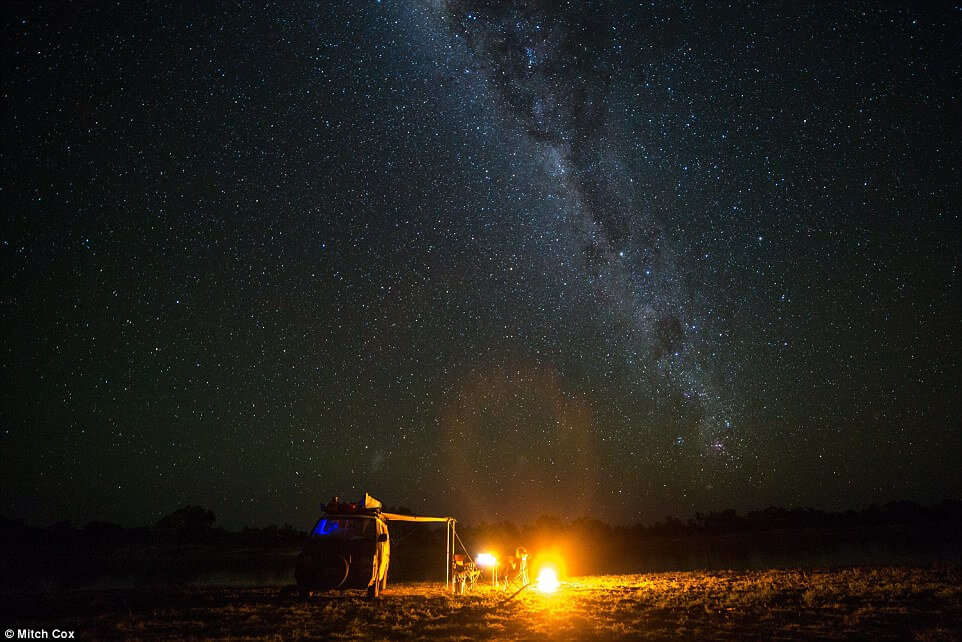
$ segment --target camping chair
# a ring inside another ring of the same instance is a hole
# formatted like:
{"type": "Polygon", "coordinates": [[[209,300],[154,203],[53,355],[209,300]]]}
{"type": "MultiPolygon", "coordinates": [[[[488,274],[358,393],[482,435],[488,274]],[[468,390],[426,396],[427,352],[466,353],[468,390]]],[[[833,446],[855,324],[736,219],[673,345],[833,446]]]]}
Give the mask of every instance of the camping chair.
{"type": "Polygon", "coordinates": [[[454,589],[456,594],[464,594],[467,588],[477,588],[477,580],[481,574],[481,570],[477,568],[476,564],[472,561],[467,561],[466,555],[453,554],[452,573],[454,580],[454,589]]]}

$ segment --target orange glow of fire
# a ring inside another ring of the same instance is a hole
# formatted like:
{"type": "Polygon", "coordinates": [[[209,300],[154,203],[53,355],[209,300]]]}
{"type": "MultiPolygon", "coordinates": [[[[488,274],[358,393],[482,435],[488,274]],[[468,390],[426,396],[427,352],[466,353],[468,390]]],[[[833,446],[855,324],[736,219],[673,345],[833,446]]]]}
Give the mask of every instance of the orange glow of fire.
{"type": "Polygon", "coordinates": [[[477,565],[484,567],[494,567],[497,563],[495,556],[489,553],[479,553],[476,557],[475,562],[476,560],[477,565]]]}
{"type": "Polygon", "coordinates": [[[560,585],[556,571],[550,567],[545,567],[540,572],[537,579],[536,589],[544,593],[551,593],[557,590],[560,585]]]}

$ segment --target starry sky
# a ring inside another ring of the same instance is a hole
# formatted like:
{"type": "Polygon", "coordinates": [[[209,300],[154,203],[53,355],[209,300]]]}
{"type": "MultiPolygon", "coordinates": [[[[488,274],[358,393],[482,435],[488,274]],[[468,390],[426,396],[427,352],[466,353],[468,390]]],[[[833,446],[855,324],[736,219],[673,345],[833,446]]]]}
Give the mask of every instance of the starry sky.
{"type": "Polygon", "coordinates": [[[805,505],[834,511],[898,499],[933,502],[962,494],[960,418],[959,175],[962,10],[951,4],[744,2],[725,7],[655,2],[427,0],[353,0],[293,3],[10,3],[2,13],[3,104],[0,257],[2,515],[34,522],[109,520],[144,525],[185,504],[203,504],[229,527],[287,522],[306,529],[326,499],[369,491],[386,503],[469,521],[532,521],[542,514],[632,523],[713,510],[805,505]]]}

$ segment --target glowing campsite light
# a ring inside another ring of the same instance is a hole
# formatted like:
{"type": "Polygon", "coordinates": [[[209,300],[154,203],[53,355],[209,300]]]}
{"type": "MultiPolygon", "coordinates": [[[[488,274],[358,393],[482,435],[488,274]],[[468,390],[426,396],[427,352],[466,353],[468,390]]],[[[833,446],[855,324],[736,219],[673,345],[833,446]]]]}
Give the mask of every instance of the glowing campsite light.
{"type": "Polygon", "coordinates": [[[552,568],[546,567],[541,570],[537,579],[536,588],[543,593],[550,593],[556,591],[560,585],[556,571],[552,568]]]}
{"type": "Polygon", "coordinates": [[[498,563],[494,555],[487,553],[479,553],[476,557],[476,562],[478,566],[487,567],[493,567],[498,563]]]}

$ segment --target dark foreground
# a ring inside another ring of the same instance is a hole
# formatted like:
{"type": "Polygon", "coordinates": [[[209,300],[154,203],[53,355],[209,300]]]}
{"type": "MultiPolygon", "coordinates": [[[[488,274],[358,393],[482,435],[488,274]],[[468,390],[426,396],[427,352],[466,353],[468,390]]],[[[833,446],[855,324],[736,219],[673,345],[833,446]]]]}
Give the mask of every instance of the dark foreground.
{"type": "Polygon", "coordinates": [[[503,603],[505,596],[486,585],[465,596],[450,596],[441,585],[427,583],[395,584],[377,601],[368,601],[358,592],[333,593],[304,599],[287,587],[252,588],[85,591],[32,595],[5,595],[2,600],[2,629],[73,630],[77,638],[122,639],[345,639],[366,638],[526,639],[555,638],[716,639],[856,639],[959,640],[962,635],[962,568],[936,568],[863,567],[839,570],[681,573],[570,578],[555,593],[543,594],[529,588],[509,603],[503,603]]]}

